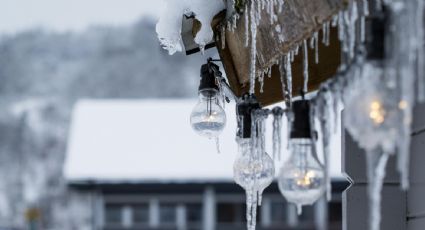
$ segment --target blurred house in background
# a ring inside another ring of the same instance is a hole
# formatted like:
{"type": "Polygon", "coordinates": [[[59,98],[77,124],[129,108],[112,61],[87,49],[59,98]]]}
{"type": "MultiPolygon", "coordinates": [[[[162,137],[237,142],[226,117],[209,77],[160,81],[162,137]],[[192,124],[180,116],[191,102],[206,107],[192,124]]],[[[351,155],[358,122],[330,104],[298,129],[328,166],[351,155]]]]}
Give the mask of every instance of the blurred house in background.
{"type": "MultiPolygon", "coordinates": [[[[128,24],[113,25],[106,23],[94,26],[90,24],[78,31],[56,31],[49,28],[37,27],[11,34],[3,34],[0,27],[0,229],[24,229],[36,219],[38,229],[51,230],[83,230],[82,223],[76,222],[78,216],[86,216],[86,211],[76,204],[86,202],[83,198],[74,196],[66,191],[64,178],[62,174],[73,105],[82,98],[105,99],[192,98],[196,96],[200,65],[205,62],[207,57],[194,56],[186,57],[182,54],[172,57],[159,46],[155,31],[155,19],[141,16],[140,19],[128,24]],[[42,215],[32,215],[36,209],[42,215]]],[[[38,10],[45,7],[45,14],[62,13],[49,11],[50,4],[40,1],[37,6],[38,10]]],[[[214,56],[211,50],[207,50],[207,56],[214,56]]],[[[29,2],[21,1],[25,9],[29,2]]],[[[88,4],[85,0],[80,2],[84,7],[88,4]]],[[[76,14],[71,14],[70,23],[76,14]]],[[[123,0],[120,4],[130,3],[123,0]]],[[[60,6],[59,1],[53,1],[60,6]]]]}
{"type": "MultiPolygon", "coordinates": [[[[221,153],[217,154],[214,141],[205,140],[193,133],[188,120],[189,114],[196,102],[192,100],[83,100],[78,103],[73,114],[68,152],[65,165],[65,175],[69,188],[84,201],[86,212],[84,217],[87,229],[117,230],[122,229],[231,230],[245,229],[245,195],[243,190],[233,182],[232,174],[233,162],[237,153],[236,144],[234,140],[236,123],[233,105],[227,105],[228,123],[220,142],[221,153]]],[[[320,211],[326,204],[324,198],[313,206],[304,207],[302,215],[297,215],[295,206],[288,204],[278,191],[277,184],[273,183],[265,192],[262,204],[258,214],[258,229],[316,229],[326,219],[330,220],[328,229],[342,229],[341,192],[347,185],[337,168],[332,168],[333,194],[328,214],[320,211]]],[[[331,165],[338,165],[336,161],[331,165]]]]}
{"type": "MultiPolygon", "coordinates": [[[[0,17],[7,15],[0,27],[0,229],[86,230],[109,229],[245,229],[245,196],[242,189],[232,182],[232,169],[237,150],[234,141],[235,118],[230,116],[221,141],[221,154],[216,154],[214,141],[203,140],[191,131],[188,117],[196,101],[188,99],[196,96],[199,78],[199,68],[208,56],[217,57],[215,50],[208,50],[205,56],[177,54],[171,57],[159,45],[155,31],[155,18],[137,12],[153,4],[153,12],[160,12],[159,1],[122,0],[118,2],[104,0],[90,1],[42,0],[35,2],[16,0],[2,4],[0,17]],[[109,20],[92,20],[93,17],[104,17],[109,20]],[[137,20],[129,19],[130,11],[137,20]],[[63,164],[67,165],[63,176],[63,164]],[[98,14],[100,8],[104,14],[98,14]]],[[[315,213],[312,207],[305,208],[302,216],[297,217],[294,207],[286,205],[275,184],[267,189],[259,216],[259,228],[276,229],[292,226],[290,229],[314,229],[313,225],[327,217],[322,213],[315,213]]],[[[339,175],[334,179],[334,194],[330,209],[331,224],[340,227],[341,213],[339,192],[346,184],[339,175]]]]}

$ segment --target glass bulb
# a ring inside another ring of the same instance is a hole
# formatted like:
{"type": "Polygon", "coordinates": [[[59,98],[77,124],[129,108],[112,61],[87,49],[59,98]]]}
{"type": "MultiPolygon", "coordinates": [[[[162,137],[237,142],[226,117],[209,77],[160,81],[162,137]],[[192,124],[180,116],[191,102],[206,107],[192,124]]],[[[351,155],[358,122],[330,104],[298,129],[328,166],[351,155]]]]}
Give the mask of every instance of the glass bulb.
{"type": "Polygon", "coordinates": [[[272,183],[275,172],[273,160],[269,156],[268,154],[263,151],[259,151],[256,149],[252,148],[252,139],[248,138],[244,139],[237,139],[239,147],[239,154],[234,164],[234,181],[246,190],[246,207],[247,229],[255,229],[257,212],[257,206],[261,205],[262,199],[262,194],[265,188],[266,188],[272,183]]]}
{"type": "Polygon", "coordinates": [[[322,196],[325,190],[325,174],[324,169],[320,162],[319,162],[313,149],[313,143],[311,139],[305,138],[299,138],[295,139],[291,139],[290,142],[291,156],[282,166],[278,179],[279,188],[282,194],[288,201],[296,204],[299,206],[312,204],[322,196]]]}
{"type": "Polygon", "coordinates": [[[223,130],[225,126],[226,122],[226,115],[224,110],[219,104],[217,97],[218,91],[214,89],[204,89],[199,92],[199,101],[192,111],[190,118],[191,125],[194,131],[200,135],[209,138],[217,138],[223,130]]]}
{"type": "Polygon", "coordinates": [[[248,191],[253,191],[261,193],[272,183],[275,172],[274,164],[272,159],[266,152],[260,153],[258,157],[252,154],[251,141],[250,137],[245,139],[238,139],[239,149],[239,153],[235,161],[234,166],[234,178],[235,182],[243,188],[248,191]]]}

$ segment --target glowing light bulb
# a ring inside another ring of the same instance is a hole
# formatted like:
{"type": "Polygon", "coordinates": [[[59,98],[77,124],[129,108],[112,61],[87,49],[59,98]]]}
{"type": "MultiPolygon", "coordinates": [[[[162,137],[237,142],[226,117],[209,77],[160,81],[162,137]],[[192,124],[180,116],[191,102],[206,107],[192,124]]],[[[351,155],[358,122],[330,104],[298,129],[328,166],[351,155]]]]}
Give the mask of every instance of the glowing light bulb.
{"type": "Polygon", "coordinates": [[[234,166],[234,181],[238,184],[243,188],[248,191],[254,191],[260,194],[272,183],[275,172],[274,164],[272,159],[266,152],[262,153],[259,153],[259,157],[252,153],[251,143],[251,139],[247,138],[238,140],[239,148],[239,153],[235,161],[234,166]]]}
{"type": "Polygon", "coordinates": [[[297,204],[298,208],[304,205],[311,205],[321,197],[325,191],[326,184],[325,177],[325,171],[320,162],[319,162],[313,149],[313,143],[312,139],[306,138],[295,138],[290,140],[290,144],[291,156],[282,166],[278,179],[279,188],[283,196],[290,202],[297,204]]]}
{"type": "Polygon", "coordinates": [[[218,92],[216,89],[211,88],[207,89],[199,90],[199,101],[192,111],[190,118],[191,125],[194,131],[200,135],[209,138],[217,138],[223,130],[225,126],[226,122],[226,115],[224,109],[221,107],[217,98],[218,92]]]}
{"type": "Polygon", "coordinates": [[[272,183],[275,172],[273,160],[271,158],[266,152],[255,151],[252,147],[252,138],[238,138],[239,154],[234,164],[234,181],[246,190],[246,208],[247,228],[253,230],[255,229],[256,224],[257,206],[261,205],[262,199],[262,194],[265,188],[266,188],[272,183]]]}
{"type": "Polygon", "coordinates": [[[404,110],[408,108],[409,107],[409,103],[406,101],[405,100],[401,100],[399,103],[399,109],[404,110]]]}

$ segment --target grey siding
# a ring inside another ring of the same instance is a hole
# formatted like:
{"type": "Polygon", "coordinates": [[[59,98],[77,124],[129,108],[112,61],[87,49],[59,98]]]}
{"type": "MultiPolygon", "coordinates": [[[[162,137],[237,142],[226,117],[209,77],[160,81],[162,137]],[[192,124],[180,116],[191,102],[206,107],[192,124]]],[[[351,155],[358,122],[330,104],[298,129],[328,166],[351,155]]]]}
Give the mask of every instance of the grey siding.
{"type": "Polygon", "coordinates": [[[407,194],[407,230],[425,230],[425,105],[420,105],[415,108],[415,116],[413,124],[414,130],[412,137],[411,152],[411,162],[410,173],[411,187],[407,194]]]}
{"type": "MultiPolygon", "coordinates": [[[[343,138],[343,145],[345,149],[343,149],[343,170],[352,180],[355,183],[343,193],[343,230],[349,230],[368,229],[369,214],[368,211],[368,204],[366,168],[365,153],[358,146],[347,132],[343,138]]],[[[382,214],[381,229],[386,230],[406,230],[406,193],[400,190],[398,173],[396,169],[395,160],[393,156],[388,163],[387,168],[387,172],[383,186],[382,197],[382,214]]]]}

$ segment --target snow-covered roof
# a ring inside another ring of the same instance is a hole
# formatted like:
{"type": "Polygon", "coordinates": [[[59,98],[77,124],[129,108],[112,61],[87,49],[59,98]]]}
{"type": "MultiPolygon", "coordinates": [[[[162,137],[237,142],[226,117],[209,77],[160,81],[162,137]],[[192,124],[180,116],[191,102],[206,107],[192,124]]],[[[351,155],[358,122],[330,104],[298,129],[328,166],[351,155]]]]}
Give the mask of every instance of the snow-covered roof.
{"type": "MultiPolygon", "coordinates": [[[[76,104],[73,116],[65,166],[65,176],[68,182],[80,182],[89,181],[115,183],[127,182],[131,183],[168,182],[223,182],[232,181],[232,175],[233,163],[237,153],[237,146],[235,140],[236,121],[233,103],[226,106],[227,118],[227,125],[220,139],[221,154],[217,153],[214,141],[203,138],[195,134],[190,127],[189,116],[196,102],[195,100],[83,100],[76,104]]],[[[340,168],[339,157],[334,160],[331,175],[337,176],[340,168]]],[[[272,148],[270,142],[268,149],[272,148]]]]}

